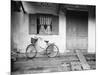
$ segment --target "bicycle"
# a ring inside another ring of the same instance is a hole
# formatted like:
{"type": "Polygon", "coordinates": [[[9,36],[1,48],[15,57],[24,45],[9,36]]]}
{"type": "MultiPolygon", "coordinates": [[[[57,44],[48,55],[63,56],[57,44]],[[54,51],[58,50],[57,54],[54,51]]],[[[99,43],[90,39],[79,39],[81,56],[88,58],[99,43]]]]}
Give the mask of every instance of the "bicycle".
{"type": "MultiPolygon", "coordinates": [[[[28,45],[26,49],[26,56],[27,56],[27,58],[35,58],[38,52],[38,49],[36,48],[36,43],[40,39],[40,37],[37,38],[31,38],[31,44],[28,45]]],[[[45,48],[42,48],[42,49],[44,49],[44,52],[46,52],[46,54],[48,57],[56,57],[58,55],[59,51],[58,47],[54,43],[49,43],[49,41],[46,40],[43,41],[46,43],[47,46],[45,48]]],[[[41,47],[40,48],[41,48],[41,47]]]]}

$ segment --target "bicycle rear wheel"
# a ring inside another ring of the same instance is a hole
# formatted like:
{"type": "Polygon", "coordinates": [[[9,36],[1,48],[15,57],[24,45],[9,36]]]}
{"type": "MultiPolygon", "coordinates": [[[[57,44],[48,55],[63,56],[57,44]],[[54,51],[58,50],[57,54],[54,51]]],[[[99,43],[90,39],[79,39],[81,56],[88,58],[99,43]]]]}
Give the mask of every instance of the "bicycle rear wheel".
{"type": "Polygon", "coordinates": [[[47,56],[50,57],[56,57],[58,55],[59,51],[58,47],[54,44],[50,44],[46,49],[47,56]]]}
{"type": "Polygon", "coordinates": [[[28,58],[32,58],[36,57],[37,51],[35,47],[34,48],[33,44],[31,44],[27,46],[26,51],[26,55],[28,58]]]}

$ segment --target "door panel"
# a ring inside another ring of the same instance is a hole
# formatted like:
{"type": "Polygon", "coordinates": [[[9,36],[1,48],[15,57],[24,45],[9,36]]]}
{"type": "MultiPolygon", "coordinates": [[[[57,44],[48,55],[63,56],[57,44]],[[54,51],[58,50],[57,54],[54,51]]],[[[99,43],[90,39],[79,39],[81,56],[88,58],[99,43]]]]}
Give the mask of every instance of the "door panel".
{"type": "Polygon", "coordinates": [[[67,12],[66,16],[67,20],[67,24],[66,28],[67,27],[66,29],[67,33],[66,34],[67,38],[66,36],[67,40],[67,49],[72,49],[70,50],[76,49],[80,49],[84,51],[85,53],[87,51],[88,45],[88,12],[84,11],[80,11],[70,10],[68,11],[67,12]]]}

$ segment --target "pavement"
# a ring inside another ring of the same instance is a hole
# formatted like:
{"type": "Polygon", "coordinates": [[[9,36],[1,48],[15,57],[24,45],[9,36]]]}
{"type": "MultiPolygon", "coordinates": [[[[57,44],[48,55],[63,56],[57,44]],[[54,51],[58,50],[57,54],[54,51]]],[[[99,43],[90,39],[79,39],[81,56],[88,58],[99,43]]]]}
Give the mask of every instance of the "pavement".
{"type": "Polygon", "coordinates": [[[71,67],[70,69],[71,65],[70,67],[70,62],[74,61],[78,61],[77,57],[73,55],[74,56],[64,56],[52,58],[46,57],[37,57],[33,59],[26,59],[28,58],[24,59],[26,58],[22,59],[18,59],[18,61],[14,62],[12,70],[14,71],[11,73],[19,73],[23,74],[30,73],[35,73],[50,72],[56,72],[60,71],[58,72],[62,71],[60,72],[65,71],[71,71],[71,67]]]}
{"type": "Polygon", "coordinates": [[[18,58],[18,60],[16,62],[12,63],[12,75],[17,74],[29,74],[38,73],[53,72],[62,72],[73,71],[77,71],[82,70],[82,68],[80,64],[80,62],[76,55],[68,55],[64,56],[58,56],[53,58],[45,57],[37,57],[33,59],[22,58],[18,58]]]}

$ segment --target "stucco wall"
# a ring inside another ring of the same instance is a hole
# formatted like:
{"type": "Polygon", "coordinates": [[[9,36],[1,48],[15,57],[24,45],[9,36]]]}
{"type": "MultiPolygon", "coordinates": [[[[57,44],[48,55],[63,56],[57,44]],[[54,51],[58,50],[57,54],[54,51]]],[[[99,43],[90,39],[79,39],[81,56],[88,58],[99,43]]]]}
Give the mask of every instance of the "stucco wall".
{"type": "MultiPolygon", "coordinates": [[[[79,49],[83,49],[87,48],[87,43],[88,45],[88,52],[95,52],[95,20],[90,17],[89,17],[88,21],[89,19],[88,24],[88,37],[83,37],[85,38],[80,37],[76,38],[75,36],[72,40],[71,37],[66,34],[67,32],[66,28],[69,29],[67,24],[66,21],[67,23],[66,19],[66,15],[62,12],[59,13],[59,35],[42,35],[44,36],[40,35],[29,35],[29,16],[28,14],[24,14],[20,12],[14,12],[13,14],[12,12],[11,19],[11,46],[12,50],[14,48],[16,48],[22,52],[25,52],[27,45],[30,44],[30,40],[32,36],[33,37],[36,36],[41,37],[46,40],[50,40],[48,41],[53,42],[58,46],[60,53],[64,53],[66,51],[70,51],[70,49],[75,49],[75,48],[79,49]],[[88,44],[87,42],[88,40],[88,44]]],[[[71,34],[72,30],[71,32],[68,34],[71,34]]]]}
{"type": "Polygon", "coordinates": [[[95,39],[96,35],[96,20],[95,13],[93,8],[90,8],[89,12],[89,16],[88,21],[89,19],[88,24],[88,37],[89,35],[88,40],[88,52],[91,53],[95,53],[96,51],[96,46],[95,48],[96,44],[96,37],[95,39]]]}
{"type": "Polygon", "coordinates": [[[12,33],[11,37],[12,35],[11,39],[12,37],[12,47],[13,45],[12,49],[13,47],[19,49],[20,49],[21,52],[25,52],[25,50],[28,44],[30,44],[30,41],[31,37],[38,36],[36,37],[41,37],[46,40],[50,40],[48,41],[53,42],[58,46],[61,53],[65,51],[66,47],[65,40],[66,40],[65,36],[66,26],[65,28],[66,24],[66,16],[62,13],[60,13],[59,20],[59,35],[42,35],[44,36],[40,35],[29,35],[29,29],[28,31],[29,27],[29,18],[28,14],[24,14],[19,12],[14,12],[12,15],[12,24],[11,22],[12,26],[11,24],[12,29],[11,27],[12,30],[11,35],[12,33]]]}

